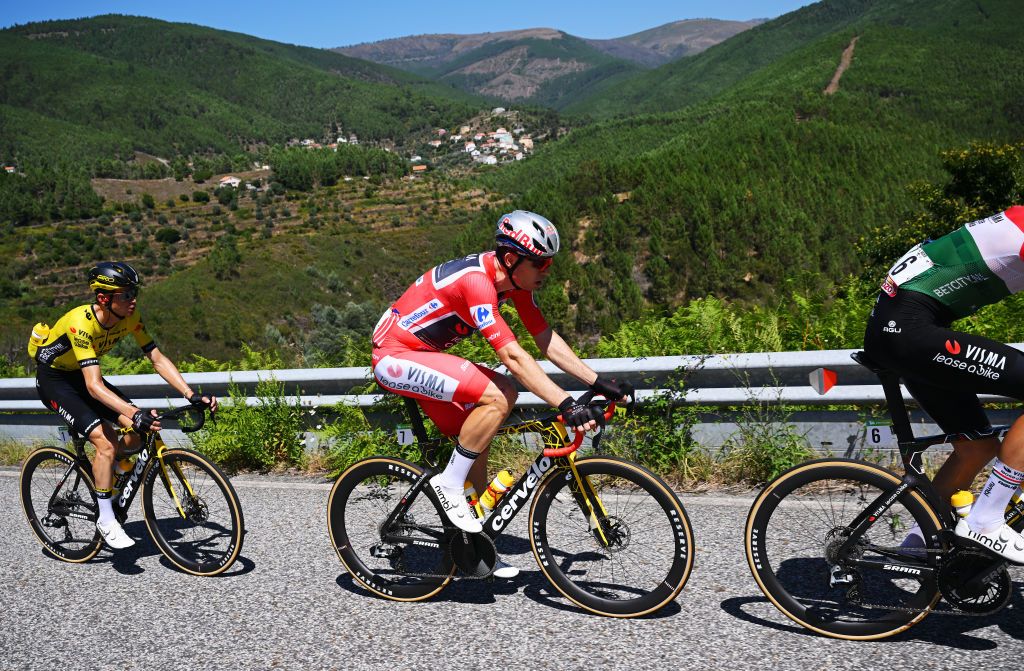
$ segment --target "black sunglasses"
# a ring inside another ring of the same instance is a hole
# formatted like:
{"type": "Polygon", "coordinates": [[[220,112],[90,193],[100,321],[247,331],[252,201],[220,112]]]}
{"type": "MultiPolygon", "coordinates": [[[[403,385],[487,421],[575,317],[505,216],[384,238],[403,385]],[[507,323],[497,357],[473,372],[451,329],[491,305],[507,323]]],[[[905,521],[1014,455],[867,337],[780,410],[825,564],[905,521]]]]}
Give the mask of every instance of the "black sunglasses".
{"type": "Polygon", "coordinates": [[[112,300],[115,299],[127,302],[136,298],[139,293],[139,288],[135,286],[126,288],[121,291],[112,294],[112,300]]]}

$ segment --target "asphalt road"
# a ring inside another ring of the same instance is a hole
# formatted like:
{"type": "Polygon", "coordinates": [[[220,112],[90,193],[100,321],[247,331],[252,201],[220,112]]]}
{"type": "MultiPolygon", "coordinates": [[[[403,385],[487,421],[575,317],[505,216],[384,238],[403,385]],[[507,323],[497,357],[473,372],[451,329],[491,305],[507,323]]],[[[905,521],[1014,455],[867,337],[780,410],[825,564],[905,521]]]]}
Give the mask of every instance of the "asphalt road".
{"type": "Polygon", "coordinates": [[[695,530],[697,550],[695,570],[677,601],[654,616],[633,621],[602,618],[581,612],[555,592],[536,568],[525,533],[525,513],[498,542],[499,552],[525,570],[515,581],[458,581],[427,603],[401,604],[372,597],[351,582],[328,542],[325,511],[329,484],[292,478],[243,476],[235,479],[248,529],[243,555],[227,575],[202,579],[175,571],[151,542],[136,506],[126,527],[137,546],[113,555],[106,550],[86,565],[67,564],[47,557],[31,533],[18,500],[18,471],[0,468],[0,544],[0,669],[466,669],[742,669],[755,667],[781,670],[909,668],[1019,668],[1024,650],[1024,584],[1017,582],[1010,606],[994,616],[979,618],[933,616],[899,637],[879,642],[847,642],[818,637],[791,623],[763,598],[749,574],[742,548],[742,528],[753,493],[741,496],[682,496],[695,530]]]}

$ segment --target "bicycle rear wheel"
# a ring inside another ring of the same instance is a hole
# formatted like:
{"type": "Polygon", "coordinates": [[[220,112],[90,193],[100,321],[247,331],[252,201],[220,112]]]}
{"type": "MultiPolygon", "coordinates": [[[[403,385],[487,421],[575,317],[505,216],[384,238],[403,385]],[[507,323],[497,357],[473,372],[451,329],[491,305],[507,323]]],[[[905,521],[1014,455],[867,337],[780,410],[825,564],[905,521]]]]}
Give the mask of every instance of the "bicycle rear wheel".
{"type": "Polygon", "coordinates": [[[47,446],[35,450],[26,458],[21,472],[20,491],[23,508],[33,532],[48,553],[61,560],[76,563],[88,561],[98,553],[103,544],[95,525],[98,518],[98,508],[91,475],[78,465],[73,454],[62,448],[47,446]]]}
{"type": "Polygon", "coordinates": [[[570,470],[558,469],[540,484],[530,512],[531,544],[540,568],[560,593],[588,611],[612,617],[636,617],[656,611],[674,599],[685,585],[693,566],[693,534],[689,520],[681,503],[665,482],[642,467],[624,460],[608,457],[590,457],[576,460],[576,468],[599,504],[600,532],[577,500],[579,485],[570,470]]]}
{"type": "Polygon", "coordinates": [[[144,515],[149,533],[161,551],[176,567],[190,574],[208,576],[220,574],[231,566],[241,552],[244,535],[244,521],[238,497],[227,478],[215,464],[202,455],[187,449],[172,448],[163,450],[162,456],[153,460],[144,479],[143,499],[144,515]]]}
{"type": "Polygon", "coordinates": [[[456,568],[446,544],[433,544],[432,538],[419,529],[437,532],[442,529],[444,514],[424,492],[419,493],[408,511],[398,521],[402,530],[397,532],[408,538],[408,543],[383,543],[382,527],[412,485],[422,473],[422,468],[404,460],[380,456],[362,460],[352,465],[336,480],[328,501],[328,527],[332,544],[352,578],[374,594],[397,601],[420,601],[431,597],[441,591],[451,580],[456,568]]]}
{"type": "MultiPolygon", "coordinates": [[[[852,599],[850,585],[830,587],[832,565],[829,556],[843,542],[849,523],[881,494],[898,486],[901,478],[886,470],[868,463],[842,459],[826,459],[809,462],[784,473],[766,487],[752,505],[745,529],[746,555],[753,575],[764,594],[789,618],[808,629],[831,637],[854,640],[880,639],[902,632],[923,619],[941,596],[933,583],[895,569],[888,570],[845,566],[857,584],[852,599]]],[[[938,554],[902,553],[897,549],[915,522],[920,525],[931,550],[941,549],[934,537],[942,526],[933,509],[916,490],[908,490],[878,519],[859,542],[855,555],[866,560],[878,560],[898,566],[935,565],[938,554]]]]}

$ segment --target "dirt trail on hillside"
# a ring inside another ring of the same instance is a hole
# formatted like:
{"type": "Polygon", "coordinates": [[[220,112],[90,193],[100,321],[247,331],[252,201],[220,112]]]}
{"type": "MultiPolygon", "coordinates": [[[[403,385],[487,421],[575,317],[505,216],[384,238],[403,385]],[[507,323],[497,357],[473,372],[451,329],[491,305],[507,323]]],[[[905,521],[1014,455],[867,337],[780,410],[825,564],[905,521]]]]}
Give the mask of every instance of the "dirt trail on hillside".
{"type": "Polygon", "coordinates": [[[840,79],[849,66],[851,62],[854,49],[859,36],[854,36],[851,41],[842,54],[840,62],[830,82],[823,92],[828,95],[834,94],[838,89],[840,79]]]}

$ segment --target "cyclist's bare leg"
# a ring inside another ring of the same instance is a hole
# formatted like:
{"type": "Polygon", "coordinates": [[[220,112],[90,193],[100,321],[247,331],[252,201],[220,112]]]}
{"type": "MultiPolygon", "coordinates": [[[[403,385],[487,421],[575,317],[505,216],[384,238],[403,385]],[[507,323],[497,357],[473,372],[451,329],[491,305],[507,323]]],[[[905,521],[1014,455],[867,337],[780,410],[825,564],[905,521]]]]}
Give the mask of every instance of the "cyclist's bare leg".
{"type": "Polygon", "coordinates": [[[459,433],[459,442],[465,448],[480,455],[474,462],[468,477],[479,494],[487,485],[487,460],[490,444],[501,424],[505,422],[515,405],[518,393],[511,381],[507,378],[498,376],[490,381],[481,399],[467,417],[459,433]]]}
{"type": "Polygon", "coordinates": [[[939,499],[943,505],[948,505],[951,495],[959,490],[969,490],[975,478],[981,471],[996,455],[1000,448],[1000,444],[997,438],[988,438],[983,440],[961,441],[953,443],[953,451],[938,471],[933,479],[933,484],[939,499]]]}
{"type": "Polygon", "coordinates": [[[1015,420],[999,448],[997,456],[1003,463],[1019,471],[1024,471],[1024,415],[1015,420]]]}
{"type": "Polygon", "coordinates": [[[112,485],[112,472],[118,438],[115,429],[106,422],[100,422],[88,436],[88,440],[94,445],[96,453],[93,462],[93,478],[97,489],[109,489],[112,485]]]}

